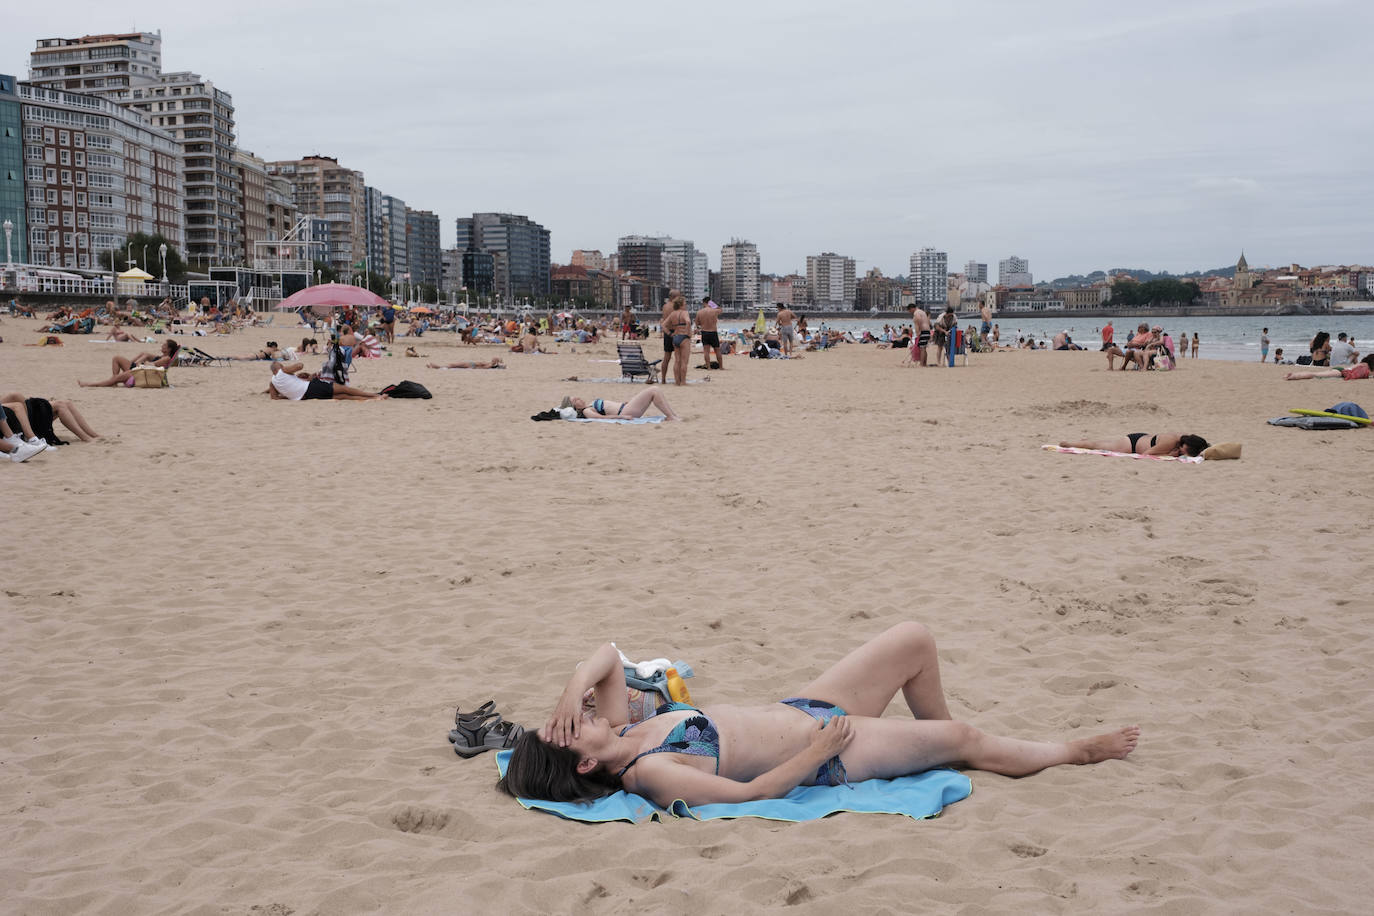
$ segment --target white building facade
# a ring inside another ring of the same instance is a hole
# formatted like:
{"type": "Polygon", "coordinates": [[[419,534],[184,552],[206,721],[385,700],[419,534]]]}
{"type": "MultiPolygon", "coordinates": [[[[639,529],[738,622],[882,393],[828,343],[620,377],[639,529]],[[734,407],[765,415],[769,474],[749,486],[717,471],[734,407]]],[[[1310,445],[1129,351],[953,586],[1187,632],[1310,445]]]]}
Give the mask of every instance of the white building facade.
{"type": "Polygon", "coordinates": [[[909,279],[914,293],[916,302],[927,308],[942,307],[946,304],[948,296],[948,284],[947,253],[926,246],[911,256],[909,265],[910,271],[909,279]]]}
{"type": "Polygon", "coordinates": [[[833,310],[853,310],[856,299],[856,263],[853,259],[833,253],[828,252],[807,257],[807,283],[811,296],[811,303],[819,308],[833,310]]]}
{"type": "Polygon", "coordinates": [[[760,259],[757,247],[754,243],[741,239],[734,239],[722,247],[720,279],[721,305],[736,308],[752,308],[759,303],[760,259]]]}
{"type": "Polygon", "coordinates": [[[998,282],[1001,286],[1011,287],[1027,287],[1033,285],[1033,279],[1030,272],[1028,260],[1015,256],[1000,260],[998,282]]]}

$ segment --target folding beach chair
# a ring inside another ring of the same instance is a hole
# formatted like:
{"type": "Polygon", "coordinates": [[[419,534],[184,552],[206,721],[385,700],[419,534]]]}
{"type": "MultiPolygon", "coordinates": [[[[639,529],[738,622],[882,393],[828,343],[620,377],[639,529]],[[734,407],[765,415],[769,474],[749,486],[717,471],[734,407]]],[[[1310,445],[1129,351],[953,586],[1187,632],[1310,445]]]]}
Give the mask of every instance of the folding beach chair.
{"type": "Polygon", "coordinates": [[[175,359],[175,364],[179,366],[206,366],[211,364],[211,360],[208,355],[194,348],[184,346],[179,349],[175,359]]]}
{"type": "Polygon", "coordinates": [[[233,361],[225,357],[219,357],[209,354],[201,349],[196,347],[189,347],[201,360],[197,365],[230,365],[233,361]]]}
{"type": "Polygon", "coordinates": [[[647,362],[640,344],[621,342],[617,344],[618,357],[623,377],[634,380],[636,376],[644,376],[646,382],[651,381],[654,375],[654,366],[658,365],[661,360],[656,360],[651,363],[647,362]]]}

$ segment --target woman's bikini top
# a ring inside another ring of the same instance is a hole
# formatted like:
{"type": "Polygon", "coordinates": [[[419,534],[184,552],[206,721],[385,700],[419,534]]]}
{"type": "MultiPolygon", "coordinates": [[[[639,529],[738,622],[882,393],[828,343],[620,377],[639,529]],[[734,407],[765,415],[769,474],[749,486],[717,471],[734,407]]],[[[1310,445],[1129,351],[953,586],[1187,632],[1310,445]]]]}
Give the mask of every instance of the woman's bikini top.
{"type": "MultiPolygon", "coordinates": [[[[714,722],[699,710],[687,704],[672,702],[658,707],[654,716],[672,712],[690,711],[696,713],[680,722],[672,729],[661,744],[636,756],[616,775],[621,776],[642,757],[658,753],[675,753],[716,758],[715,773],[719,772],[720,738],[714,722]]],[[[627,726],[620,731],[621,736],[641,722],[627,726]]]]}

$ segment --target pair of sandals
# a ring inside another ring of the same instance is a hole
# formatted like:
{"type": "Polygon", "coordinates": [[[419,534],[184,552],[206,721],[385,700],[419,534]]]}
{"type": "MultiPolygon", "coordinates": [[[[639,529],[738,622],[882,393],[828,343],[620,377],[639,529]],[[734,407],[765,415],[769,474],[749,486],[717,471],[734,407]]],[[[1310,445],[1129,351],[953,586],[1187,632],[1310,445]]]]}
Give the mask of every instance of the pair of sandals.
{"type": "Polygon", "coordinates": [[[512,748],[525,731],[524,727],[504,720],[495,710],[494,700],[490,700],[473,710],[464,713],[459,707],[455,716],[455,728],[448,733],[448,739],[453,745],[456,754],[467,759],[487,751],[512,748]]]}

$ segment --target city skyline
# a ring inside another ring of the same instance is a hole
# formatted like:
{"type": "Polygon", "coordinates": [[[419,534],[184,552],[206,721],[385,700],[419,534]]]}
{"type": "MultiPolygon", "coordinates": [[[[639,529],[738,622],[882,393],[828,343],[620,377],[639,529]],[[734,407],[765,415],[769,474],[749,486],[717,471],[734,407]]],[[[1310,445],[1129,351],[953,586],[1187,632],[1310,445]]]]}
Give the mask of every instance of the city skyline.
{"type": "Polygon", "coordinates": [[[844,251],[861,273],[902,274],[912,253],[928,246],[948,253],[949,263],[992,262],[1015,251],[1044,279],[1122,266],[1183,273],[1228,264],[1242,248],[1255,263],[1366,263],[1374,259],[1374,229],[1360,207],[1374,184],[1365,156],[1374,128],[1360,116],[1371,64],[1329,45],[1329,34],[1363,34],[1374,12],[1358,3],[1159,3],[1146,18],[1071,2],[1036,6],[986,2],[934,10],[868,2],[844,10],[812,3],[762,4],[742,9],[708,2],[666,42],[645,40],[668,22],[669,12],[620,17],[614,4],[586,12],[541,2],[505,9],[419,8],[381,23],[368,6],[344,3],[327,17],[252,1],[230,22],[211,10],[154,2],[140,8],[136,23],[93,3],[14,10],[0,39],[0,70],[27,79],[29,54],[39,39],[135,29],[162,30],[168,71],[194,70],[234,97],[238,146],[272,162],[320,153],[364,172],[368,184],[440,214],[444,247],[451,245],[453,218],[478,211],[525,213],[551,230],[554,251],[602,248],[641,226],[695,241],[698,251],[715,253],[734,236],[756,242],[764,273],[793,274],[817,251],[844,251]],[[663,98],[683,99],[700,124],[664,115],[664,129],[607,130],[628,112],[662,110],[663,98]],[[911,55],[912,36],[933,31],[941,38],[911,55]],[[751,103],[734,104],[741,86],[751,103]]]}

